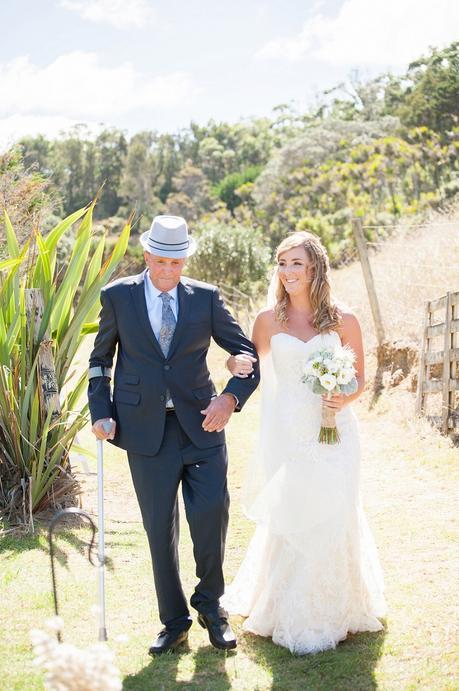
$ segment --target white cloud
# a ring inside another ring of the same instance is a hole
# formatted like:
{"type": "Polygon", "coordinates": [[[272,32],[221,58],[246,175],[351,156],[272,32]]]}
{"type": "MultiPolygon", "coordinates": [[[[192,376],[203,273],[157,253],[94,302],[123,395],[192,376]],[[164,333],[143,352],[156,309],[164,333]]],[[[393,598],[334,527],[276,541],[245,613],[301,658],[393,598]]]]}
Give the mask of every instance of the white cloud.
{"type": "Polygon", "coordinates": [[[403,66],[427,51],[430,46],[443,46],[458,38],[459,16],[459,2],[455,0],[370,0],[344,0],[336,16],[325,16],[319,12],[309,18],[298,35],[290,38],[277,38],[264,45],[256,54],[256,59],[282,59],[290,61],[298,61],[307,57],[335,65],[360,65],[403,66]]]}
{"type": "MultiPolygon", "coordinates": [[[[82,122],[72,118],[61,116],[22,115],[13,115],[0,119],[0,150],[4,150],[12,146],[14,142],[25,136],[34,136],[41,134],[48,138],[55,138],[63,131],[67,132],[73,127],[82,122]]],[[[102,128],[98,123],[85,123],[89,133],[95,135],[102,128]]]]}
{"type": "Polygon", "coordinates": [[[6,63],[0,63],[0,116],[58,116],[80,122],[88,120],[92,121],[113,120],[119,116],[136,110],[157,111],[189,105],[198,91],[189,74],[181,72],[160,76],[150,76],[140,73],[129,62],[113,67],[102,66],[97,53],[77,51],[60,56],[48,65],[41,67],[33,64],[27,56],[22,56],[6,63]]]}
{"type": "Polygon", "coordinates": [[[95,22],[110,24],[118,28],[131,27],[133,26],[141,28],[151,23],[154,17],[154,13],[150,3],[146,0],[60,0],[60,6],[64,8],[77,13],[84,19],[95,22]]]}

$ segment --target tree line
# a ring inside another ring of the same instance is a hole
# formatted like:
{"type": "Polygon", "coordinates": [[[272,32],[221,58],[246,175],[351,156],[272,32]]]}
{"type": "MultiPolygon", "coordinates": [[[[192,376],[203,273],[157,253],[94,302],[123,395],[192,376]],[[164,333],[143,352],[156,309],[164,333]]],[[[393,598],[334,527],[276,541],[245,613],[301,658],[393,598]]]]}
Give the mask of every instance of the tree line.
{"type": "MultiPolygon", "coordinates": [[[[228,244],[236,254],[249,239],[254,255],[246,259],[252,270],[260,276],[273,248],[288,231],[307,228],[321,235],[335,264],[345,257],[352,245],[351,218],[356,214],[364,216],[369,225],[391,226],[402,216],[425,213],[430,208],[444,206],[459,191],[459,41],[443,49],[434,49],[409,65],[406,73],[400,76],[385,74],[365,82],[355,75],[349,81],[321,94],[315,107],[300,113],[290,103],[275,107],[272,117],[249,119],[234,124],[211,121],[204,125],[193,124],[175,133],[140,132],[128,138],[124,131],[108,127],[92,138],[83,124],[51,141],[43,136],[26,137],[0,159],[0,173],[5,174],[2,193],[14,200],[15,180],[21,180],[21,199],[27,199],[32,213],[40,208],[44,223],[52,224],[52,215],[67,215],[82,207],[100,191],[94,216],[108,230],[118,230],[133,208],[137,213],[134,233],[147,229],[155,213],[171,213],[185,216],[212,256],[213,248],[227,262],[230,256],[228,244]]],[[[199,265],[201,277],[211,280],[220,261],[206,263],[202,254],[199,265]]],[[[241,277],[231,274],[232,283],[241,285],[241,277]]]]}

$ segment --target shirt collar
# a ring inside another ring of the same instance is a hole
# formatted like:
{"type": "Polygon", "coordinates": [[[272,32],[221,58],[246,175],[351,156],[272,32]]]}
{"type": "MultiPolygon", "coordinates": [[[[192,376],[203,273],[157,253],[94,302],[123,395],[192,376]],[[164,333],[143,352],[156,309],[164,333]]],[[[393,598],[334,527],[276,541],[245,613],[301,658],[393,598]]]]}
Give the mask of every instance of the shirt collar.
{"type": "MultiPolygon", "coordinates": [[[[155,287],[152,282],[149,275],[148,268],[145,272],[145,281],[146,287],[152,299],[156,299],[163,292],[155,287]]],[[[175,287],[168,291],[167,292],[176,302],[177,298],[178,286],[175,287]]]]}

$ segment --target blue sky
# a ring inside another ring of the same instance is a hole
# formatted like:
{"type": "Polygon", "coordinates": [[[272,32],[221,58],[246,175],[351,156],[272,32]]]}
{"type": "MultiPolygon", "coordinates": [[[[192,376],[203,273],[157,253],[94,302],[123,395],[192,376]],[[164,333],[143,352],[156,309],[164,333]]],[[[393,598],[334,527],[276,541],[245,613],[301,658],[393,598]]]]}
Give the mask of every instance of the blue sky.
{"type": "Polygon", "coordinates": [[[431,45],[443,46],[459,38],[459,0],[265,0],[233,0],[222,3],[211,0],[0,0],[0,146],[5,146],[21,135],[41,132],[51,137],[81,121],[96,131],[100,123],[123,128],[130,134],[142,129],[172,131],[188,126],[191,120],[203,123],[210,119],[232,121],[256,115],[270,115],[274,105],[294,101],[300,108],[314,100],[314,95],[348,77],[355,68],[365,78],[389,69],[397,73],[431,45]]]}

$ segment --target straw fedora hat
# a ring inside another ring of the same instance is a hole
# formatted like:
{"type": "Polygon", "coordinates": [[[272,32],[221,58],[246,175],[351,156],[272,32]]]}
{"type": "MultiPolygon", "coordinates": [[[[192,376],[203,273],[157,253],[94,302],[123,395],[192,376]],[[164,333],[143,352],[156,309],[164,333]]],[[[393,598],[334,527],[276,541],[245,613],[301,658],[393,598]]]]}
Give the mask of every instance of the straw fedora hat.
{"type": "Polygon", "coordinates": [[[195,240],[189,235],[187,224],[184,218],[176,216],[166,215],[159,215],[154,218],[149,231],[144,232],[140,237],[140,241],[144,249],[148,252],[157,256],[173,258],[185,258],[191,256],[196,250],[197,246],[195,240]]]}

